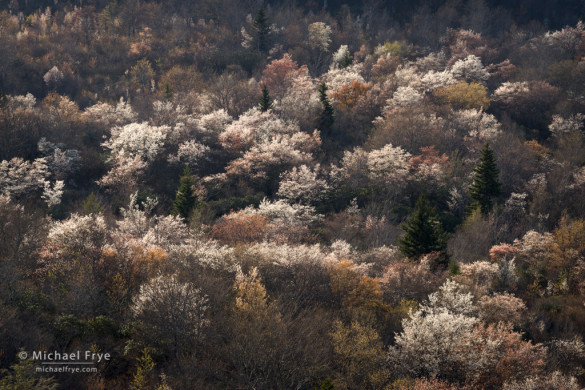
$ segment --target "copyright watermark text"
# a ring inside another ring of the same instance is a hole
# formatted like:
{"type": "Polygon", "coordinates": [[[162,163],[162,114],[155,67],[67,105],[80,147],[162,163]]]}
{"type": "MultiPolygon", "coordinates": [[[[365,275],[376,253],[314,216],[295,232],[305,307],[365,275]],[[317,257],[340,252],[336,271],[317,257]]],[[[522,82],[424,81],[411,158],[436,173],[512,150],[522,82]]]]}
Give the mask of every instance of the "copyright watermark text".
{"type": "Polygon", "coordinates": [[[111,354],[87,350],[83,351],[66,352],[54,351],[20,351],[17,357],[21,360],[31,360],[40,366],[35,367],[35,372],[40,373],[94,373],[98,371],[96,364],[111,361],[111,354]]]}

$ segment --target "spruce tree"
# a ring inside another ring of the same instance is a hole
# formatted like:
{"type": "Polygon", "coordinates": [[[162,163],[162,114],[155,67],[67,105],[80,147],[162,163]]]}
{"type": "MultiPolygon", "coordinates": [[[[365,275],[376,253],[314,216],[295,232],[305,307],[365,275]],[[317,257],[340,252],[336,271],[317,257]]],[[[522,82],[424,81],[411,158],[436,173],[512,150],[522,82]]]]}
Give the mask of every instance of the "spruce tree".
{"type": "Polygon", "coordinates": [[[263,83],[262,89],[262,93],[260,99],[260,109],[263,113],[264,112],[272,108],[273,105],[271,100],[267,86],[263,83]]]}
{"type": "Polygon", "coordinates": [[[493,199],[499,197],[501,184],[498,178],[499,173],[493,151],[487,142],[481,152],[481,157],[480,161],[474,170],[475,176],[469,192],[470,198],[474,200],[471,206],[472,210],[478,207],[481,209],[482,214],[486,215],[491,209],[493,205],[493,199]]]}
{"type": "Polygon", "coordinates": [[[334,122],[334,111],[332,106],[326,93],[328,88],[325,82],[322,82],[319,87],[319,98],[323,106],[323,110],[320,117],[319,129],[323,132],[328,133],[332,126],[334,122]]]}
{"type": "Polygon", "coordinates": [[[167,83],[166,82],[165,87],[164,97],[166,101],[172,101],[173,99],[173,91],[169,84],[167,83]]]}
{"type": "Polygon", "coordinates": [[[264,7],[262,7],[258,10],[253,22],[255,33],[255,42],[257,49],[261,52],[266,52],[270,49],[269,40],[270,27],[265,12],[264,7]]]}
{"type": "Polygon", "coordinates": [[[172,214],[187,220],[191,211],[196,204],[197,198],[193,191],[194,180],[193,179],[188,165],[186,165],[180,180],[180,185],[177,191],[175,200],[173,202],[172,214]]]}
{"type": "Polygon", "coordinates": [[[446,243],[445,234],[441,226],[436,209],[428,205],[425,194],[421,194],[417,202],[415,212],[402,227],[405,232],[404,236],[398,239],[399,248],[403,254],[410,258],[414,259],[428,253],[437,251],[442,253],[445,249],[446,243]]]}

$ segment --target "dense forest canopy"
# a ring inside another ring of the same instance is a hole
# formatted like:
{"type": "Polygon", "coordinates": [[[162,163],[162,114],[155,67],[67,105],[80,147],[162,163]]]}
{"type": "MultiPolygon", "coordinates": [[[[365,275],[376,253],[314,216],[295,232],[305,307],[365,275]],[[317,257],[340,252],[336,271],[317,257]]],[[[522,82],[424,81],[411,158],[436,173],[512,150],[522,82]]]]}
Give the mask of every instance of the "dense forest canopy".
{"type": "Polygon", "coordinates": [[[176,1],[13,1],[0,1],[0,389],[415,389],[579,389],[585,386],[585,32],[583,1],[423,1],[176,1]],[[48,353],[78,353],[110,357],[90,360],[90,371],[81,373],[39,371],[48,353]]]}

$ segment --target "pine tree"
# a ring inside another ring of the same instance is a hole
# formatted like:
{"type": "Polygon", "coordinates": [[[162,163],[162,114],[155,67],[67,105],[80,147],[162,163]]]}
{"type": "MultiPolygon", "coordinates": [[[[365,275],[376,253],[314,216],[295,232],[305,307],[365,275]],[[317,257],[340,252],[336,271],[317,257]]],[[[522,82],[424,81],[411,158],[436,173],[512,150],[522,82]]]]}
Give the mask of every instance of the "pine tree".
{"type": "Polygon", "coordinates": [[[262,93],[260,99],[260,109],[263,113],[264,112],[272,108],[273,106],[269,93],[267,86],[263,83],[262,89],[262,93]]]}
{"type": "Polygon", "coordinates": [[[320,117],[319,129],[323,132],[328,133],[332,126],[334,122],[334,111],[332,106],[326,93],[328,88],[325,82],[321,82],[319,89],[319,98],[323,106],[323,110],[320,117]]]}
{"type": "Polygon", "coordinates": [[[474,170],[475,175],[474,180],[470,188],[469,196],[475,201],[471,206],[472,210],[478,207],[480,207],[482,214],[486,215],[491,209],[493,205],[493,199],[499,197],[501,184],[498,178],[499,173],[493,151],[487,142],[481,152],[482,153],[480,161],[474,170]]]}
{"type": "Polygon", "coordinates": [[[264,7],[262,7],[258,10],[253,22],[255,33],[255,41],[257,49],[262,52],[266,52],[270,49],[269,40],[270,27],[265,12],[264,7]]]}
{"type": "Polygon", "coordinates": [[[186,165],[180,180],[180,185],[177,191],[176,197],[173,203],[173,207],[172,214],[182,217],[185,221],[188,218],[191,211],[197,202],[197,198],[193,191],[194,180],[193,179],[188,165],[186,165]]]}
{"type": "Polygon", "coordinates": [[[173,91],[169,84],[167,82],[165,85],[164,99],[167,101],[172,101],[173,99],[173,91]]]}
{"type": "Polygon", "coordinates": [[[399,247],[403,254],[410,258],[417,258],[421,255],[436,251],[443,252],[446,245],[445,234],[441,226],[436,209],[428,205],[425,194],[421,194],[416,205],[416,210],[411,217],[402,227],[405,232],[404,236],[398,239],[399,247]]]}

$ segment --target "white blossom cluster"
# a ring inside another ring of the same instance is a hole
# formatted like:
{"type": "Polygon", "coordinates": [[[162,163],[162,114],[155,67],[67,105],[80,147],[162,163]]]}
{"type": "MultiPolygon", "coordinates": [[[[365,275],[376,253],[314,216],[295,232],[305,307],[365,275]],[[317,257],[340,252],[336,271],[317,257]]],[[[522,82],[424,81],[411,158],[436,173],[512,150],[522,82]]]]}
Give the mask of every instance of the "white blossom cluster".
{"type": "Polygon", "coordinates": [[[123,126],[133,122],[137,119],[137,113],[132,108],[130,104],[121,97],[119,103],[114,106],[107,103],[98,103],[88,108],[84,111],[84,115],[91,121],[103,124],[105,127],[110,128],[114,126],[123,126]]]}
{"type": "Polygon", "coordinates": [[[579,132],[583,130],[585,125],[585,114],[578,113],[567,118],[559,115],[553,115],[552,119],[552,123],[549,125],[549,129],[553,135],[557,137],[567,134],[575,133],[579,132]]]}
{"type": "Polygon", "coordinates": [[[575,27],[568,26],[560,30],[550,32],[550,31],[545,34],[542,40],[546,44],[559,47],[570,52],[578,50],[585,36],[585,24],[580,20],[575,27]]]}
{"type": "Polygon", "coordinates": [[[64,184],[63,180],[56,180],[53,185],[48,181],[43,182],[43,193],[40,197],[47,203],[48,207],[52,207],[57,205],[61,203],[61,198],[63,194],[64,184]]]}
{"type": "Polygon", "coordinates": [[[54,221],[49,231],[47,238],[50,247],[56,248],[57,254],[83,254],[101,250],[109,233],[108,227],[103,216],[94,214],[86,215],[81,215],[74,213],[67,219],[62,221],[54,221]]]}
{"type": "Polygon", "coordinates": [[[497,369],[503,362],[512,363],[509,358],[515,359],[514,364],[524,364],[530,361],[541,364],[545,354],[543,347],[522,341],[520,334],[514,332],[510,323],[501,322],[496,312],[497,308],[518,318],[518,312],[525,308],[522,301],[510,295],[500,296],[495,303],[487,299],[481,300],[478,306],[474,304],[474,298],[472,294],[465,292],[465,287],[449,279],[437,292],[429,295],[428,301],[415,311],[411,311],[408,318],[403,321],[403,331],[395,337],[395,345],[390,347],[388,355],[389,364],[400,373],[416,376],[449,376],[459,371],[469,379],[474,380],[478,374],[497,369]],[[487,325],[479,320],[478,316],[491,320],[499,321],[495,324],[487,325]]]}
{"type": "Polygon", "coordinates": [[[323,22],[314,22],[308,26],[309,42],[310,45],[315,48],[325,52],[329,50],[329,46],[331,42],[331,37],[332,31],[331,27],[323,22]]]}
{"type": "Polygon", "coordinates": [[[282,117],[290,120],[294,120],[302,125],[308,126],[313,124],[312,119],[317,118],[322,108],[322,104],[319,99],[317,88],[313,80],[308,74],[299,72],[294,74],[294,77],[290,77],[288,81],[289,85],[280,101],[275,102],[274,110],[278,112],[282,117]]]}
{"type": "Polygon", "coordinates": [[[315,211],[314,207],[306,205],[296,204],[292,205],[282,200],[271,201],[265,198],[261,202],[257,209],[252,206],[250,206],[243,210],[244,213],[250,215],[257,215],[266,217],[273,223],[282,226],[307,225],[318,220],[320,217],[315,211]]]}
{"type": "Polygon", "coordinates": [[[257,142],[264,140],[273,135],[284,134],[291,134],[299,131],[298,125],[292,122],[286,121],[269,112],[262,112],[257,108],[252,108],[243,114],[235,121],[226,126],[224,131],[219,135],[219,139],[222,146],[228,150],[239,151],[248,149],[257,142]]]}
{"type": "Polygon", "coordinates": [[[179,162],[188,164],[192,168],[197,167],[206,157],[206,155],[211,151],[210,147],[197,142],[193,140],[189,140],[180,144],[176,155],[169,155],[168,160],[170,162],[179,162]]]}
{"type": "Polygon", "coordinates": [[[115,160],[118,155],[123,155],[131,158],[142,156],[146,161],[151,162],[156,158],[164,145],[167,134],[170,130],[170,126],[152,126],[145,122],[140,123],[133,123],[120,127],[115,127],[111,129],[111,137],[101,145],[110,150],[112,155],[111,159],[115,160]]]}
{"type": "Polygon", "coordinates": [[[444,87],[455,84],[457,81],[452,72],[447,70],[439,71],[430,70],[421,77],[420,82],[421,88],[425,92],[431,92],[439,88],[444,87]]]}
{"type": "Polygon", "coordinates": [[[365,83],[365,80],[362,75],[363,64],[355,64],[349,66],[345,68],[335,68],[331,69],[326,73],[322,77],[322,81],[324,81],[328,88],[328,94],[331,94],[338,90],[342,87],[350,84],[354,81],[365,83]]]}
{"type": "Polygon", "coordinates": [[[196,288],[193,284],[188,282],[184,283],[180,282],[175,275],[168,276],[160,275],[141,286],[138,294],[134,297],[131,309],[135,317],[149,323],[158,328],[167,337],[172,337],[174,341],[181,344],[193,341],[209,323],[206,314],[208,307],[208,299],[206,295],[202,294],[200,289],[196,288]]]}
{"type": "Polygon", "coordinates": [[[344,185],[352,187],[358,187],[362,186],[370,181],[384,185],[398,184],[406,179],[410,170],[410,162],[411,155],[399,147],[395,147],[391,144],[388,144],[382,148],[374,150],[369,153],[358,147],[353,152],[345,151],[339,166],[333,166],[330,173],[332,182],[338,185],[344,185]]]}
{"type": "Polygon", "coordinates": [[[54,177],[61,179],[65,178],[77,170],[81,163],[81,157],[79,151],[75,149],[65,149],[63,144],[57,144],[47,141],[43,136],[38,143],[38,149],[41,154],[43,154],[47,165],[50,171],[54,177]]]}
{"type": "Polygon", "coordinates": [[[128,247],[135,244],[138,244],[146,249],[146,250],[157,247],[169,250],[175,245],[185,244],[190,237],[190,230],[178,216],[151,216],[158,202],[155,198],[148,198],[139,204],[137,200],[137,192],[131,195],[129,205],[125,208],[121,208],[122,219],[116,221],[117,229],[115,232],[116,245],[121,248],[128,247]]]}
{"type": "Polygon", "coordinates": [[[0,193],[9,196],[14,196],[18,197],[29,193],[44,187],[50,173],[45,158],[38,158],[31,162],[25,160],[16,156],[10,160],[4,160],[0,162],[0,193]]]}
{"type": "Polygon", "coordinates": [[[8,104],[8,108],[13,111],[19,108],[26,110],[33,109],[36,104],[36,99],[30,92],[25,95],[18,95],[14,96],[10,95],[7,96],[8,104]]]}
{"type": "Polygon", "coordinates": [[[296,166],[281,175],[281,179],[277,196],[287,200],[292,203],[298,203],[309,204],[319,200],[329,188],[326,180],[319,178],[320,165],[318,164],[312,169],[308,166],[304,164],[297,168],[296,166]]]}
{"type": "Polygon", "coordinates": [[[383,183],[387,185],[400,183],[407,178],[410,168],[409,160],[411,156],[410,154],[399,147],[395,147],[391,144],[388,144],[380,149],[371,151],[368,155],[367,165],[370,178],[376,182],[383,183]]]}
{"type": "Polygon", "coordinates": [[[452,118],[452,124],[456,131],[464,134],[471,139],[477,139],[483,142],[495,139],[501,132],[501,125],[497,120],[494,115],[488,114],[481,110],[470,109],[468,110],[459,110],[454,112],[452,118]]]}
{"type": "Polygon", "coordinates": [[[292,134],[282,134],[276,133],[268,137],[263,138],[260,142],[254,145],[239,158],[229,163],[226,171],[228,175],[235,176],[247,175],[252,178],[265,178],[268,171],[275,169],[287,168],[292,166],[304,164],[311,164],[313,161],[313,151],[322,144],[318,131],[314,131],[313,136],[303,132],[296,132],[292,134]]]}
{"type": "Polygon", "coordinates": [[[467,58],[456,61],[451,68],[451,72],[455,78],[466,81],[486,81],[490,76],[489,72],[485,69],[482,63],[480,58],[474,55],[469,55],[467,58]]]}
{"type": "Polygon", "coordinates": [[[44,82],[48,85],[51,86],[56,84],[62,81],[64,77],[63,73],[57,66],[53,66],[49,71],[47,71],[43,77],[44,82]]]}
{"type": "Polygon", "coordinates": [[[388,106],[384,108],[386,110],[397,107],[405,108],[415,106],[421,103],[423,95],[413,88],[409,86],[404,87],[400,86],[394,93],[392,97],[388,102],[388,106]]]}
{"type": "Polygon", "coordinates": [[[339,49],[333,54],[332,59],[331,69],[335,69],[340,67],[340,63],[342,62],[344,58],[351,54],[349,50],[348,45],[341,45],[339,49]]]}
{"type": "Polygon", "coordinates": [[[495,90],[493,96],[495,100],[508,104],[512,102],[519,96],[529,93],[529,87],[528,82],[504,82],[495,90]]]}

